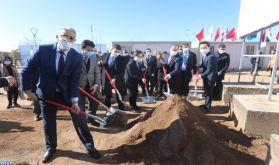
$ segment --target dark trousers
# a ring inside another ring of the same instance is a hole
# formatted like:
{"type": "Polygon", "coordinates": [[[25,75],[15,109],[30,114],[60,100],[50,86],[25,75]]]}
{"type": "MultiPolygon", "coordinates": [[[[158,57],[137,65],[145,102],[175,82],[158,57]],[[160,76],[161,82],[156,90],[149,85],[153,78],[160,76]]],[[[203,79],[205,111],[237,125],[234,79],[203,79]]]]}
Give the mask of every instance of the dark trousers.
{"type": "Polygon", "coordinates": [[[40,115],[41,113],[41,111],[39,101],[34,101],[33,104],[34,104],[33,107],[33,113],[36,115],[40,115]]]}
{"type": "Polygon", "coordinates": [[[138,106],[136,104],[138,93],[138,85],[136,84],[134,85],[130,85],[132,86],[127,85],[127,88],[130,94],[129,99],[130,106],[134,108],[138,106]]]}
{"type": "Polygon", "coordinates": [[[147,75],[146,79],[147,83],[146,81],[147,85],[147,87],[149,94],[153,94],[155,86],[155,76],[147,75]]]}
{"type": "MultiPolygon", "coordinates": [[[[105,87],[107,87],[107,90],[106,88],[104,94],[105,96],[105,104],[109,109],[111,106],[112,90],[111,86],[109,81],[105,81],[105,87]]],[[[116,93],[115,92],[117,103],[118,103],[118,107],[120,110],[124,110],[125,106],[124,105],[119,98],[118,94],[116,93]]],[[[124,99],[123,95],[122,98],[123,99],[124,99]]]]}
{"type": "Polygon", "coordinates": [[[222,96],[223,86],[222,79],[218,79],[217,77],[215,84],[214,91],[214,99],[219,100],[223,99],[222,98],[222,96]]]}
{"type": "Polygon", "coordinates": [[[191,80],[191,76],[193,75],[187,75],[185,74],[187,73],[183,72],[182,80],[183,80],[181,87],[182,93],[184,96],[188,96],[189,92],[189,84],[191,80]]]}
{"type": "MultiPolygon", "coordinates": [[[[42,116],[44,129],[45,138],[46,148],[49,151],[54,151],[56,148],[57,144],[57,140],[56,121],[57,107],[47,104],[43,101],[39,100],[41,101],[39,101],[42,112],[42,116]]],[[[72,116],[72,121],[74,125],[74,127],[80,139],[87,150],[88,150],[94,147],[94,143],[89,129],[87,125],[86,117],[84,116],[77,115],[70,112],[71,118],[72,116]]],[[[53,98],[53,101],[67,105],[70,105],[65,102],[65,101],[62,93],[56,93],[55,98],[53,98]]]]}
{"type": "Polygon", "coordinates": [[[208,110],[210,110],[213,96],[215,81],[210,81],[206,79],[203,79],[204,88],[205,98],[205,108],[208,110]]]}
{"type": "Polygon", "coordinates": [[[158,80],[158,89],[159,87],[158,92],[159,96],[162,96],[163,95],[163,91],[166,91],[166,87],[167,89],[166,85],[166,81],[164,80],[158,80]]]}
{"type": "MultiPolygon", "coordinates": [[[[83,94],[80,94],[79,101],[79,106],[82,111],[85,111],[85,104],[86,98],[88,98],[89,104],[89,111],[88,113],[92,115],[96,115],[96,110],[97,112],[98,105],[95,101],[88,97],[83,94]]],[[[85,90],[87,93],[91,93],[92,92],[88,89],[90,88],[86,88],[85,90]]],[[[96,95],[92,95],[95,97],[96,99],[96,95]]]]}
{"type": "Polygon", "coordinates": [[[11,104],[13,103],[11,102],[17,103],[19,92],[18,87],[9,87],[7,93],[7,97],[10,105],[11,104]]]}

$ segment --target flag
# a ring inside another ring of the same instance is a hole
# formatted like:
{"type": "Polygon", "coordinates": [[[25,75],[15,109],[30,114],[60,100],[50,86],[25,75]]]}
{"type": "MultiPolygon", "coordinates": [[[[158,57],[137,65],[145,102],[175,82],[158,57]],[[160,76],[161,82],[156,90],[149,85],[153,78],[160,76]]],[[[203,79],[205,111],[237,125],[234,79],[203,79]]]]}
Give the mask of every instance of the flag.
{"type": "Polygon", "coordinates": [[[200,32],[196,35],[196,37],[200,42],[204,37],[204,28],[202,28],[200,32]]]}
{"type": "Polygon", "coordinates": [[[236,39],[236,34],[235,27],[233,28],[229,31],[227,35],[227,39],[236,39]]]}
{"type": "Polygon", "coordinates": [[[266,32],[264,29],[262,32],[261,38],[261,42],[265,42],[266,32]]]}
{"type": "Polygon", "coordinates": [[[217,41],[220,35],[220,28],[218,27],[216,31],[216,33],[214,39],[215,43],[217,41]]]}
{"type": "Polygon", "coordinates": [[[253,34],[252,34],[246,37],[247,40],[252,40],[256,38],[257,38],[257,33],[253,34]]]}
{"type": "Polygon", "coordinates": [[[271,28],[270,28],[266,30],[266,36],[265,40],[266,42],[270,42],[271,36],[272,35],[271,32],[271,28]]]}
{"type": "Polygon", "coordinates": [[[221,40],[223,43],[223,41],[226,37],[226,32],[222,32],[221,36],[221,40]]]}
{"type": "Polygon", "coordinates": [[[210,41],[212,37],[213,31],[213,26],[211,26],[209,30],[209,32],[206,39],[208,41],[210,41]]]}
{"type": "Polygon", "coordinates": [[[279,33],[278,31],[276,38],[278,41],[279,39],[279,33]]]}

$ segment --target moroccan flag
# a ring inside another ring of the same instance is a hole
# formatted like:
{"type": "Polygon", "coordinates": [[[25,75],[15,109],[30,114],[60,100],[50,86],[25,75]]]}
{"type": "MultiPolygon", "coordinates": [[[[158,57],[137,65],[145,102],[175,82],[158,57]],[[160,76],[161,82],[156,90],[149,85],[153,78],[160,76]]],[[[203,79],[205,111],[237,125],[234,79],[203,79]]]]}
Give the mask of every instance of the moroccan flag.
{"type": "Polygon", "coordinates": [[[216,31],[216,33],[214,39],[215,43],[217,41],[220,35],[220,28],[218,27],[216,31]]]}
{"type": "Polygon", "coordinates": [[[204,28],[202,28],[200,32],[196,35],[196,37],[199,41],[200,42],[204,37],[204,28]]]}
{"type": "Polygon", "coordinates": [[[266,35],[266,31],[264,31],[266,30],[262,31],[261,42],[265,42],[266,35]]]}
{"type": "Polygon", "coordinates": [[[227,39],[236,39],[236,34],[235,27],[233,28],[229,31],[227,35],[227,39]]]}

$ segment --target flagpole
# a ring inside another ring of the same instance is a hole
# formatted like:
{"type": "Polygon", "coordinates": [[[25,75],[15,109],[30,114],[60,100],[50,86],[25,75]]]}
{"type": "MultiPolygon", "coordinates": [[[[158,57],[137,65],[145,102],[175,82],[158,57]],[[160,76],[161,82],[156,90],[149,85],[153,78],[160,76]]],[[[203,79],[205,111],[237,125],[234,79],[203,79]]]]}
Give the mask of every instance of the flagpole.
{"type": "MultiPolygon", "coordinates": [[[[255,67],[253,73],[253,78],[252,83],[255,83],[256,77],[258,71],[259,61],[260,57],[257,57],[256,60],[255,67]]],[[[261,31],[260,35],[260,39],[257,51],[257,55],[261,54],[260,53],[261,44],[262,40],[262,35],[263,31],[261,31]]]]}
{"type": "Polygon", "coordinates": [[[242,68],[243,58],[245,45],[245,41],[246,37],[245,36],[242,42],[241,56],[240,59],[239,71],[238,76],[238,84],[240,81],[241,72],[242,68]]]}

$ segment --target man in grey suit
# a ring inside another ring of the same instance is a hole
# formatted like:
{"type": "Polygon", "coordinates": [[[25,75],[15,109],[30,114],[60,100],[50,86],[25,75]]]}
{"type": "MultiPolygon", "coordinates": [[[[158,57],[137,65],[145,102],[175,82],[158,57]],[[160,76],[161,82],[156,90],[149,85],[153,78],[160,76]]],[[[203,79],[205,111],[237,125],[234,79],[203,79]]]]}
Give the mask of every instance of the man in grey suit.
{"type": "MultiPolygon", "coordinates": [[[[81,88],[82,88],[89,93],[95,96],[98,91],[100,84],[100,70],[97,63],[97,59],[95,49],[95,45],[92,41],[88,40],[84,40],[81,44],[81,52],[83,56],[82,70],[81,72],[80,79],[79,83],[81,88]]],[[[96,115],[98,104],[94,101],[88,98],[89,102],[89,114],[94,115],[96,115]]],[[[81,109],[81,110],[85,110],[85,102],[86,96],[82,94],[81,94],[79,98],[79,105],[81,109]]],[[[99,127],[99,123],[90,118],[86,119],[92,124],[99,127]]]]}

